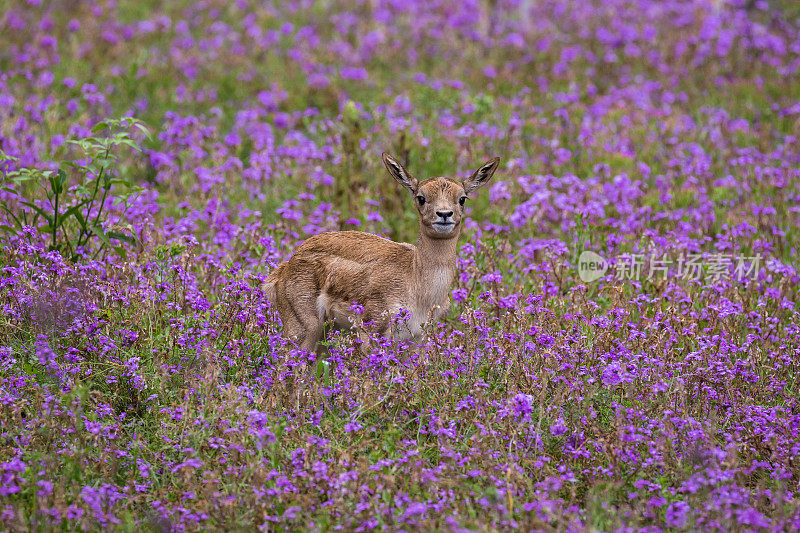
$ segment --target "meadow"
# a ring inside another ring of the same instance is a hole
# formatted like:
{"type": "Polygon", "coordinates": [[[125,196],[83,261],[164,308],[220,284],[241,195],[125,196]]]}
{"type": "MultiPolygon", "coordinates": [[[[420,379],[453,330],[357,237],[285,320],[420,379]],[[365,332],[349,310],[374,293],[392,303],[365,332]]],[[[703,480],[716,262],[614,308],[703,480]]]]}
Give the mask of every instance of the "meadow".
{"type": "Polygon", "coordinates": [[[800,8],[793,0],[179,0],[2,0],[0,21],[0,530],[224,531],[784,531],[800,529],[800,271],[800,8]],[[465,176],[495,155],[502,161],[490,185],[469,200],[450,312],[420,343],[360,339],[332,330],[320,357],[298,350],[281,337],[280,322],[260,286],[269,272],[311,234],[353,228],[413,243],[418,228],[412,200],[381,165],[385,150],[418,177],[465,176]]]}

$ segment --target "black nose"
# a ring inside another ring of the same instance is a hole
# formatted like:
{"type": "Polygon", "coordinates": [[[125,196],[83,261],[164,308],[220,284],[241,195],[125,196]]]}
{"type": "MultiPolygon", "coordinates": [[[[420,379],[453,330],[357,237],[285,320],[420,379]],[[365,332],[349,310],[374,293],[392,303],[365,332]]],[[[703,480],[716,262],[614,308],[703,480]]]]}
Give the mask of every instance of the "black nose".
{"type": "Polygon", "coordinates": [[[436,214],[443,219],[447,219],[447,218],[452,216],[453,215],[453,211],[436,211],[436,214]]]}

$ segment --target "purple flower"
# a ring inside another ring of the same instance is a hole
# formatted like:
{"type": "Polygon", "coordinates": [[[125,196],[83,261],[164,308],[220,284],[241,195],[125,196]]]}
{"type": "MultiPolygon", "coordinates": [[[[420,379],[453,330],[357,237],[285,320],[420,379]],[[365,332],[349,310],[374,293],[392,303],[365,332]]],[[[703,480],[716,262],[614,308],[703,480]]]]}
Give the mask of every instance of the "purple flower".
{"type": "Polygon", "coordinates": [[[563,435],[567,433],[568,429],[565,422],[563,418],[557,418],[554,422],[550,427],[550,433],[554,436],[558,436],[563,435]]]}
{"type": "Polygon", "coordinates": [[[360,431],[364,427],[362,424],[357,421],[351,421],[346,424],[345,423],[344,429],[346,433],[356,432],[360,431]]]}
{"type": "Polygon", "coordinates": [[[670,527],[683,528],[686,524],[688,514],[691,509],[684,501],[678,501],[669,505],[665,513],[666,525],[670,527]]]}

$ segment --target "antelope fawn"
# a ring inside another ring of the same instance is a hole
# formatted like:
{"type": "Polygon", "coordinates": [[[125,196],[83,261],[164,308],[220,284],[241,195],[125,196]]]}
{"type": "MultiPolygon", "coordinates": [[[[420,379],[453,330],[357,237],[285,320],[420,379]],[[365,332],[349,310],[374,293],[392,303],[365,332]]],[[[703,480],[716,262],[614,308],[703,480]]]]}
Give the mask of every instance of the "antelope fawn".
{"type": "Polygon", "coordinates": [[[438,177],[418,181],[394,158],[385,153],[381,157],[391,176],[411,193],[418,211],[419,231],[417,245],[396,242],[369,233],[353,231],[327,232],[309,238],[300,245],[292,256],[274,269],[265,280],[264,287],[267,297],[277,309],[283,323],[283,335],[307,350],[316,350],[323,335],[323,323],[332,320],[337,328],[350,329],[369,321],[384,335],[399,339],[421,336],[423,324],[429,319],[439,319],[449,307],[449,290],[455,275],[457,243],[466,201],[469,195],[489,181],[499,164],[499,158],[495,158],[483,165],[466,180],[438,177]],[[391,319],[402,310],[406,311],[405,319],[399,321],[391,319]],[[351,309],[354,302],[364,308],[360,314],[351,309]]]}

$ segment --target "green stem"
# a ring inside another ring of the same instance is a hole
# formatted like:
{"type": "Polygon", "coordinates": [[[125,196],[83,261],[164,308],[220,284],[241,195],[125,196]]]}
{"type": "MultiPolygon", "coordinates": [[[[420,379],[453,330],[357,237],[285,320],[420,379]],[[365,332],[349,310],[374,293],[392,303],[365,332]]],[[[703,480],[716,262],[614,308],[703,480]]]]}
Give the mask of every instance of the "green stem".
{"type": "Polygon", "coordinates": [[[56,249],[57,236],[58,222],[58,214],[59,198],[60,194],[55,192],[54,205],[54,216],[52,226],[52,248],[56,249]]]}
{"type": "MultiPolygon", "coordinates": [[[[86,220],[88,220],[96,197],[99,190],[99,186],[105,167],[101,167],[96,180],[95,188],[89,201],[86,211],[86,220]]],[[[81,229],[81,233],[76,243],[76,249],[87,242],[92,233],[87,226],[81,229]]]]}
{"type": "MultiPolygon", "coordinates": [[[[97,225],[101,215],[106,197],[110,188],[110,184],[109,187],[103,187],[103,194],[94,220],[92,224],[97,225]]],[[[101,180],[101,177],[106,168],[107,167],[102,167],[97,179],[98,187],[101,180]]],[[[104,159],[108,159],[110,152],[110,148],[106,148],[104,159]]],[[[105,247],[105,243],[101,243],[100,247],[95,255],[96,256],[105,247]]],[[[87,211],[87,216],[89,213],[87,211]]]]}
{"type": "Polygon", "coordinates": [[[100,218],[104,204],[106,198],[108,193],[109,189],[104,188],[104,190],[98,209],[98,211],[95,217],[93,224],[97,224],[100,218]]]}

